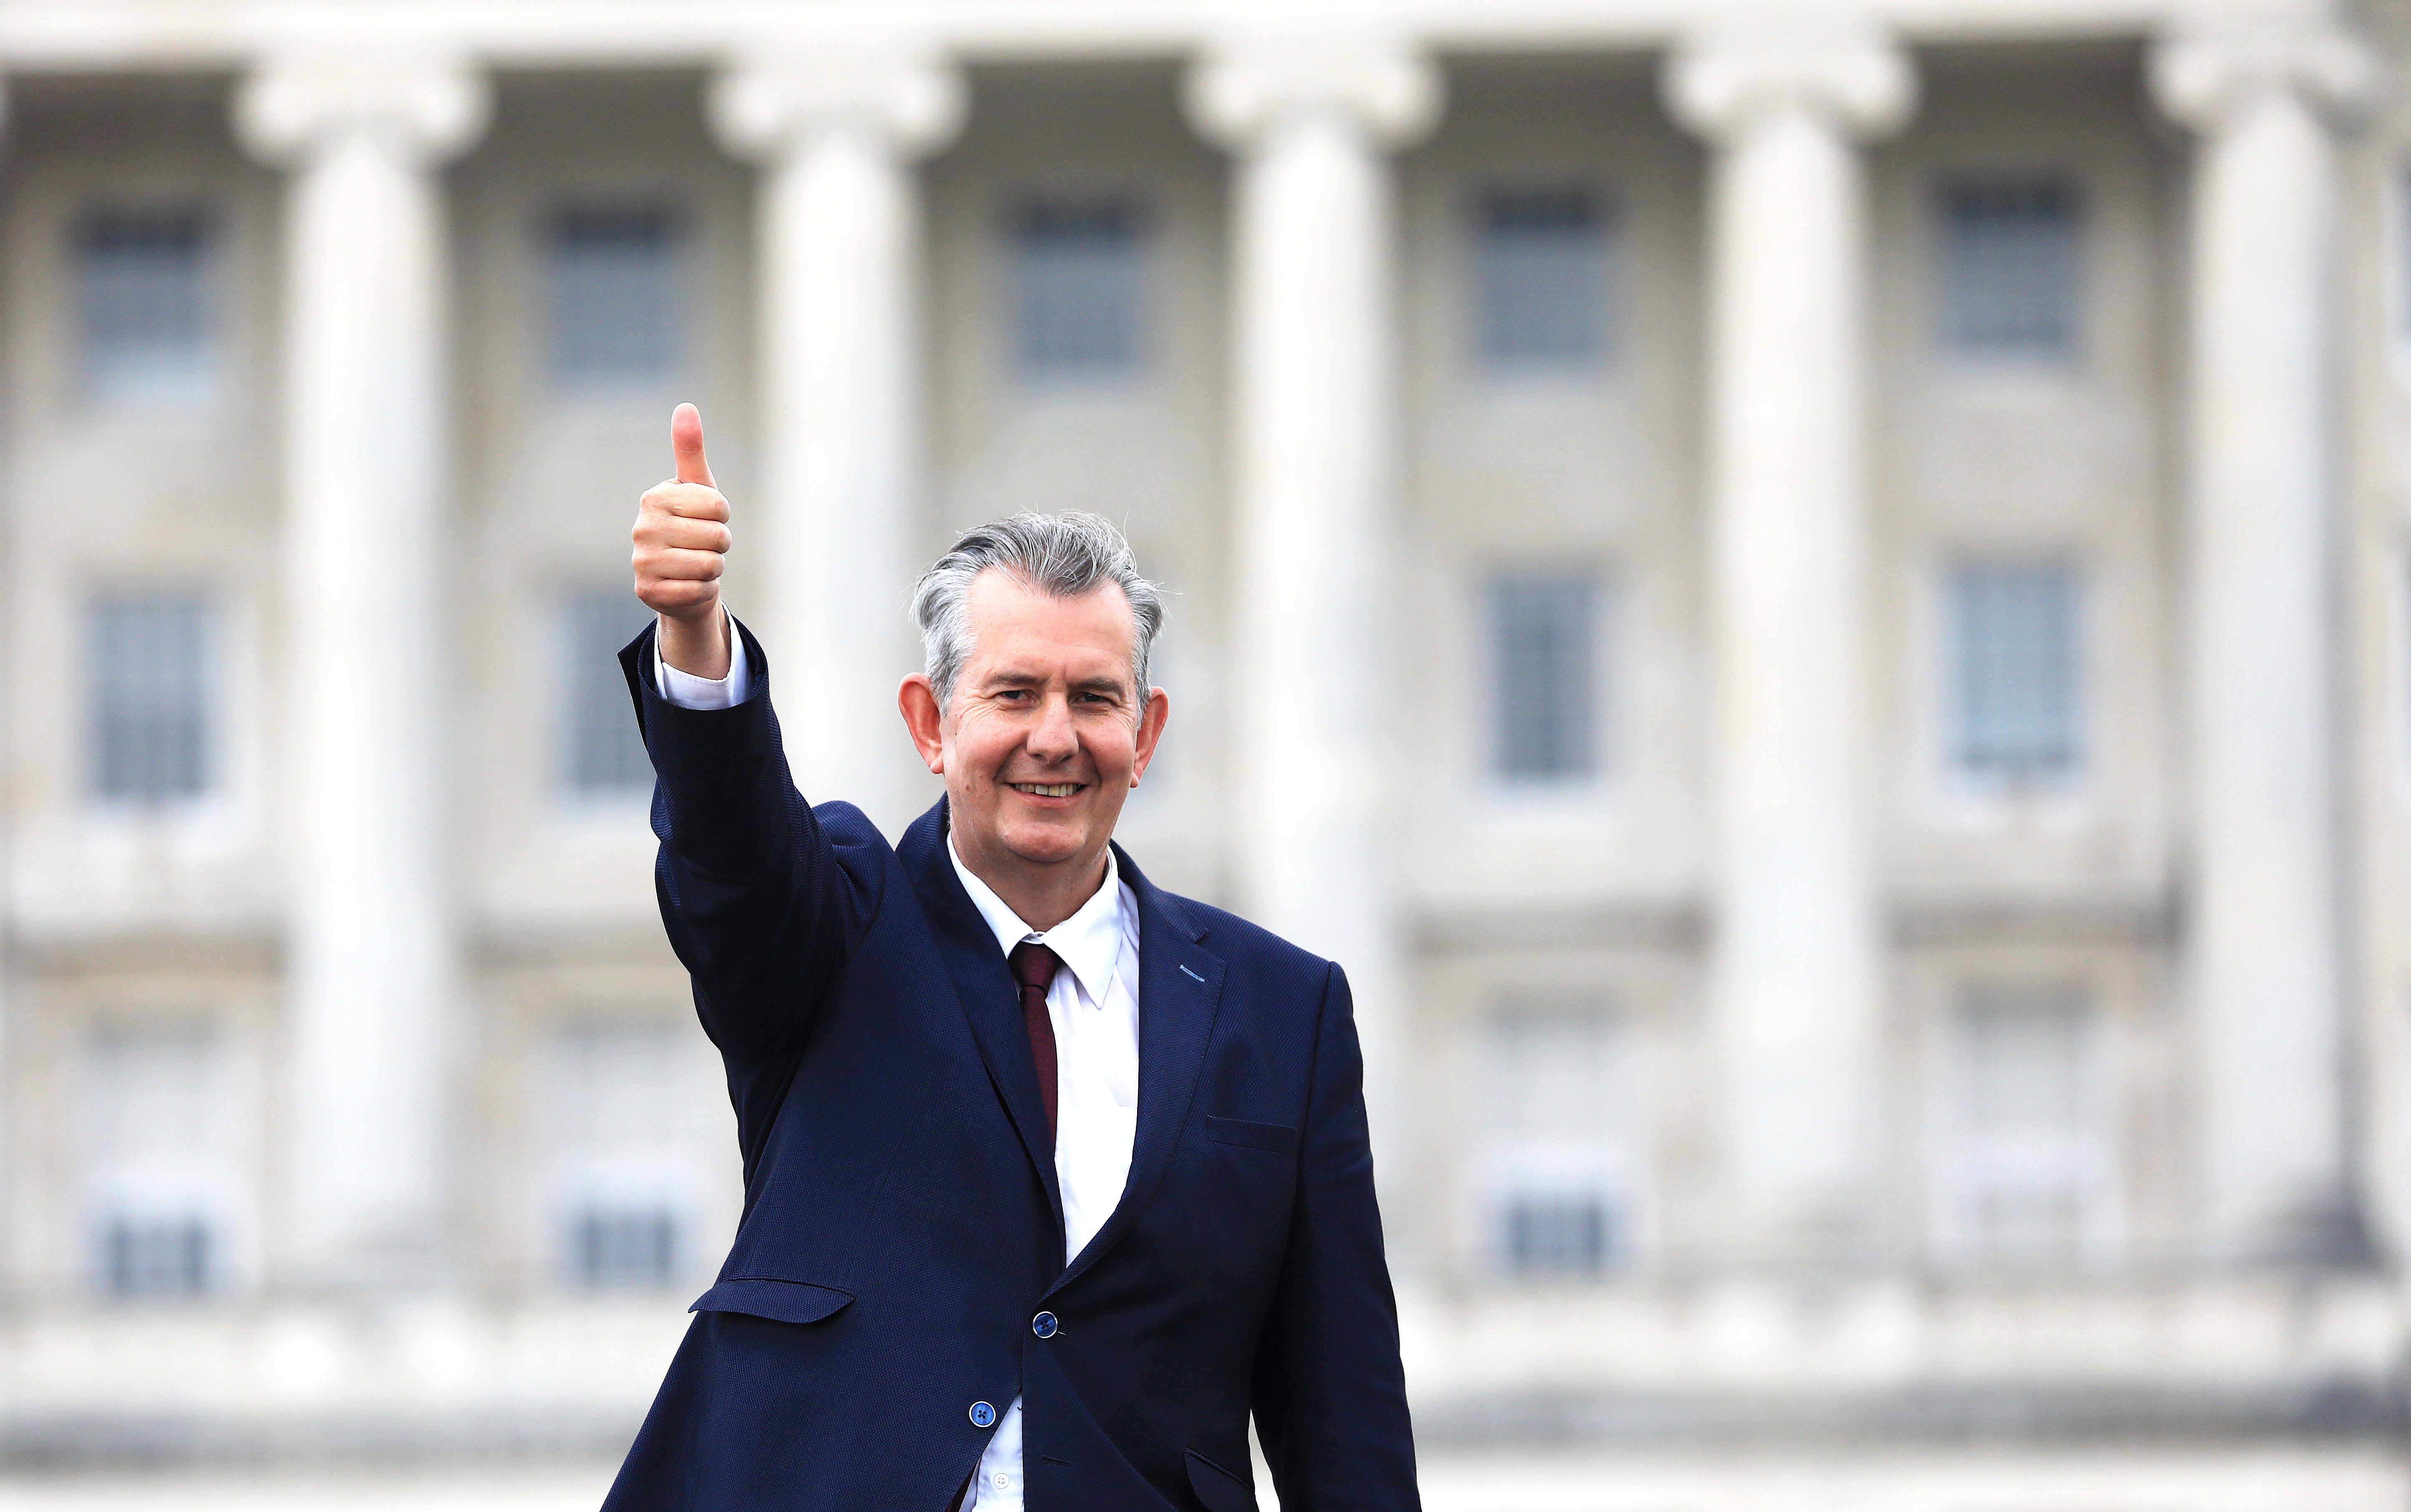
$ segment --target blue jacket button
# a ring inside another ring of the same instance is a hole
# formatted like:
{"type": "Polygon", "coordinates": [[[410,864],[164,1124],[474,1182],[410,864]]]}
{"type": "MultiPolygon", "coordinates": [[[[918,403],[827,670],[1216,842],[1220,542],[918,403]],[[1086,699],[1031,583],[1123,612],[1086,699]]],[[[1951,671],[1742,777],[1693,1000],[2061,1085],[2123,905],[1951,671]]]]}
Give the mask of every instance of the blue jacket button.
{"type": "Polygon", "coordinates": [[[1051,1338],[1058,1332],[1059,1325],[1057,1317],[1050,1312],[1042,1311],[1032,1319],[1032,1329],[1035,1335],[1042,1340],[1051,1338]]]}
{"type": "Polygon", "coordinates": [[[974,1427],[985,1429],[993,1426],[997,1419],[996,1410],[988,1402],[980,1401],[972,1403],[969,1410],[969,1419],[974,1427]]]}

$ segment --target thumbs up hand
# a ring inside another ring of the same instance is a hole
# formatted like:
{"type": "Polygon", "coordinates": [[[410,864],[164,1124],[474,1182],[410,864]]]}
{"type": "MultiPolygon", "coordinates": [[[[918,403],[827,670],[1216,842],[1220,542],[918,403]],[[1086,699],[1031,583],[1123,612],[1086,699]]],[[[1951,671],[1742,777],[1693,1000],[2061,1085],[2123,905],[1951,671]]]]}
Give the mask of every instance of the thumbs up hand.
{"type": "Polygon", "coordinates": [[[682,672],[716,680],[729,674],[730,652],[719,582],[732,539],[727,501],[716,489],[706,459],[700,413],[689,403],[675,409],[670,425],[677,477],[644,492],[632,534],[636,595],[659,615],[659,650],[665,662],[682,672]]]}

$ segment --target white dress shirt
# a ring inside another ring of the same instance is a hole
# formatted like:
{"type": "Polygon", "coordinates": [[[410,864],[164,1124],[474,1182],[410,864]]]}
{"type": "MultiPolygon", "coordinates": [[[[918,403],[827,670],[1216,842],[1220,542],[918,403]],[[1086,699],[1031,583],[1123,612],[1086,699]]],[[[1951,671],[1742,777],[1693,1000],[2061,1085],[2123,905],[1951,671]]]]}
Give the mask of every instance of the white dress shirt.
{"type": "MultiPolygon", "coordinates": [[[[1087,1246],[1118,1204],[1127,1182],[1134,1140],[1138,1079],[1139,926],[1135,894],[1122,880],[1109,847],[1103,883],[1078,911],[1048,932],[1034,931],[962,862],[949,837],[947,854],[967,893],[1006,954],[1024,940],[1045,944],[1062,962],[1046,996],[1058,1061],[1056,1162],[1065,1220],[1066,1265],[1087,1246]]],[[[993,1512],[1021,1512],[1024,1503],[1021,1400],[1016,1396],[990,1436],[964,1505],[993,1512]]],[[[731,624],[731,672],[718,681],[680,672],[655,656],[657,687],[665,700],[688,709],[732,708],[750,694],[750,677],[743,644],[731,624]]]]}

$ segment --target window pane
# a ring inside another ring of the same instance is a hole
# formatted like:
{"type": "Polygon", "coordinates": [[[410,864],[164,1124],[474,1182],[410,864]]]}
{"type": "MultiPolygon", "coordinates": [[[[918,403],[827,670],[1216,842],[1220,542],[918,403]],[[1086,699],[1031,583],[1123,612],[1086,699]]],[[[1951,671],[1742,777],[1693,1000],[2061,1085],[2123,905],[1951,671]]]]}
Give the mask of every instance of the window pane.
{"type": "Polygon", "coordinates": [[[202,599],[188,594],[104,595],[90,607],[87,641],[93,788],[105,800],[156,803],[201,797],[209,786],[209,650],[212,616],[202,599]]]}
{"type": "Polygon", "coordinates": [[[2075,357],[2078,342],[2080,268],[2080,207],[2074,186],[2058,178],[1965,180],[1947,185],[1939,194],[1941,330],[1945,350],[1961,357],[2065,360],[2075,357]]]}
{"type": "Polygon", "coordinates": [[[1951,1134],[1963,1249],[1983,1257],[2060,1262],[2075,1259],[2084,1241],[2088,1219],[2106,1196],[2101,1186],[2109,1159],[2087,1096],[2092,1019],[2081,994],[2069,990],[1995,988],[1969,991],[1960,1007],[1956,1031],[1957,1071],[1951,1134]]]}
{"type": "Polygon", "coordinates": [[[649,790],[653,772],[635,718],[618,652],[644,628],[649,613],[622,588],[576,593],[562,606],[562,638],[564,648],[565,781],[573,795],[602,799],[649,790]]]}
{"type": "Polygon", "coordinates": [[[1620,1022],[1595,1005],[1574,1004],[1506,1011],[1489,1022],[1483,1161],[1489,1250],[1499,1268],[1519,1276],[1594,1276],[1629,1252],[1629,1217],[1636,1165],[1634,1090],[1627,1036],[1620,1022]]]}
{"type": "Polygon", "coordinates": [[[223,1135],[223,1063],[215,1037],[199,1027],[106,1032],[92,1041],[86,1059],[83,1116],[86,1185],[95,1281],[110,1295],[131,1298],[194,1295],[210,1289],[223,1262],[223,1196],[228,1178],[223,1135]]]}
{"type": "Polygon", "coordinates": [[[1510,1200],[1505,1211],[1507,1268],[1518,1274],[1596,1275],[1605,1268],[1615,1246],[1610,1233],[1610,1216],[1605,1200],[1595,1193],[1577,1196],[1540,1196],[1521,1194],[1510,1200]]]}
{"type": "Polygon", "coordinates": [[[575,1215],[574,1267],[577,1283],[592,1288],[665,1286],[675,1279],[678,1264],[678,1226],[673,1214],[660,1209],[607,1210],[591,1207],[575,1215]]]}
{"type": "Polygon", "coordinates": [[[556,381],[569,387],[648,382],[675,376],[684,357],[680,336],[680,237],[678,218],[670,209],[655,205],[591,205],[563,208],[546,228],[545,260],[550,370],[556,381]]]}
{"type": "Polygon", "coordinates": [[[555,1046],[552,1126],[560,1262],[566,1281],[582,1287],[654,1286],[674,1281],[691,1255],[690,1212],[697,1176],[681,1135],[681,1107],[690,1091],[677,1030],[654,1025],[585,1024],[563,1031],[555,1046]]]}
{"type": "Polygon", "coordinates": [[[154,208],[104,207],[85,214],[75,231],[79,375],[87,397],[107,404],[190,403],[210,397],[217,377],[218,354],[208,272],[213,239],[206,213],[195,207],[154,208]]]}
{"type": "Polygon", "coordinates": [[[1086,381],[1124,379],[1136,375],[1144,360],[1145,278],[1145,225],[1138,206],[1123,198],[1042,200],[1024,205],[1012,218],[1010,239],[1013,350],[1016,370],[1025,379],[1086,381]]]}
{"type": "Polygon", "coordinates": [[[1480,366],[1495,373],[1578,370],[1595,365],[1605,354],[1608,315],[1607,218],[1598,196],[1583,188],[1532,191],[1495,191],[1483,197],[1478,209],[1473,263],[1473,326],[1480,366]]]}
{"type": "Polygon", "coordinates": [[[1568,781],[1592,777],[1600,768],[1600,690],[1598,678],[1601,588],[1596,577],[1511,575],[1492,583],[1490,601],[1494,654],[1495,770],[1511,780],[1568,781]]]}
{"type": "Polygon", "coordinates": [[[1953,760],[1964,771],[2017,782],[2053,781],[2071,775],[2082,759],[2082,691],[2077,584],[2072,570],[2054,565],[1984,565],[1960,568],[1951,580],[1951,603],[1953,669],[1953,760]]]}
{"type": "Polygon", "coordinates": [[[197,1219],[145,1219],[112,1214],[102,1226],[101,1284],[113,1296],[129,1299],[198,1295],[210,1288],[212,1239],[208,1224],[197,1219]]]}

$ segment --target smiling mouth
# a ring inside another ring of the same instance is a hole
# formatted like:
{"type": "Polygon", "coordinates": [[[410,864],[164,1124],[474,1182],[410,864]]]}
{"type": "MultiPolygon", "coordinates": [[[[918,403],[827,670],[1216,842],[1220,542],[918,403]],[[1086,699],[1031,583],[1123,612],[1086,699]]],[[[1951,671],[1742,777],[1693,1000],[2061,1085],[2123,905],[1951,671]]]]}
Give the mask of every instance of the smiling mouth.
{"type": "Polygon", "coordinates": [[[1018,791],[1034,796],[1054,797],[1070,797],[1080,791],[1087,785],[1074,783],[1053,784],[1009,783],[1008,785],[1018,791]]]}

